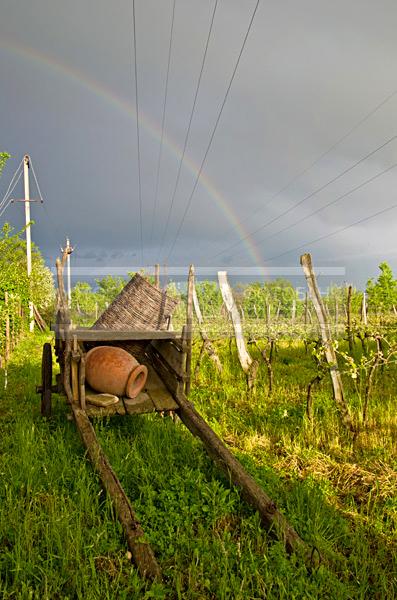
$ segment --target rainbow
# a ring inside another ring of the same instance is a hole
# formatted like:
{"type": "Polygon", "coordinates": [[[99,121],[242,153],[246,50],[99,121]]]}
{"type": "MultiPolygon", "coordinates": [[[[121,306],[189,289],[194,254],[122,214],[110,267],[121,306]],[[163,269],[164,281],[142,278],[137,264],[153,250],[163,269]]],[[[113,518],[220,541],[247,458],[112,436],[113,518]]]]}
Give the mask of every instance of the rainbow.
{"type": "MultiPolygon", "coordinates": [[[[135,108],[129,101],[115,94],[112,90],[96,80],[91,78],[81,71],[33,48],[12,41],[3,36],[0,40],[0,48],[29,62],[36,66],[48,68],[57,75],[61,75],[89,92],[129,118],[136,118],[135,108]]],[[[249,233],[243,226],[224,196],[217,188],[213,181],[202,171],[200,179],[201,185],[206,191],[222,214],[238,233],[255,265],[262,269],[263,261],[254,241],[250,237],[249,233]]],[[[161,128],[155,120],[140,109],[140,121],[145,131],[160,143],[161,137],[161,128]]],[[[179,161],[183,150],[171,136],[164,132],[163,145],[179,161]]],[[[192,157],[185,154],[184,164],[193,176],[197,176],[199,166],[192,157]]]]}

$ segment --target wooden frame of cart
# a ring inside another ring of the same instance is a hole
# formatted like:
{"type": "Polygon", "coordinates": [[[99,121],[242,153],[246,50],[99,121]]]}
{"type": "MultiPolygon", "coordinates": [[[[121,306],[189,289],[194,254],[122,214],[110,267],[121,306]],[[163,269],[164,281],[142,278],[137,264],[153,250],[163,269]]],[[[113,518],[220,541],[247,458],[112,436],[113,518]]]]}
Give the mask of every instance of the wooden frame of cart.
{"type": "Polygon", "coordinates": [[[125,493],[98,441],[90,417],[125,416],[151,412],[165,413],[172,411],[191,432],[201,440],[207,451],[232,483],[240,488],[242,496],[260,515],[263,526],[284,542],[288,552],[299,552],[310,565],[316,558],[311,550],[298,535],[265,492],[245,470],[231,452],[200,415],[189,400],[192,339],[194,268],[190,268],[187,289],[187,304],[186,323],[181,332],[170,331],[167,327],[170,320],[164,308],[167,304],[165,292],[157,289],[139,275],[129,285],[144,289],[147,301],[140,307],[128,305],[128,293],[117,300],[115,306],[124,319],[133,314],[137,321],[147,309],[146,304],[154,306],[153,298],[160,293],[161,301],[157,303],[160,313],[157,320],[158,328],[146,329],[156,311],[144,316],[144,327],[136,329],[107,328],[106,317],[98,320],[96,327],[74,329],[71,324],[69,310],[63,282],[63,269],[66,259],[65,254],[61,260],[57,258],[58,302],[55,330],[55,353],[61,370],[54,385],[52,377],[52,348],[48,343],[43,346],[42,382],[37,391],[41,394],[41,411],[44,416],[51,416],[51,392],[64,393],[89,457],[113,503],[124,532],[134,562],[142,576],[152,579],[161,579],[161,572],[153,551],[144,538],[144,533],[125,493]],[[105,407],[95,400],[95,392],[87,388],[85,377],[85,363],[87,351],[97,345],[115,345],[139,354],[139,361],[148,367],[148,377],[145,389],[134,399],[119,397],[111,404],[105,407]],[[94,398],[94,403],[87,402],[87,397],[94,398]]]}

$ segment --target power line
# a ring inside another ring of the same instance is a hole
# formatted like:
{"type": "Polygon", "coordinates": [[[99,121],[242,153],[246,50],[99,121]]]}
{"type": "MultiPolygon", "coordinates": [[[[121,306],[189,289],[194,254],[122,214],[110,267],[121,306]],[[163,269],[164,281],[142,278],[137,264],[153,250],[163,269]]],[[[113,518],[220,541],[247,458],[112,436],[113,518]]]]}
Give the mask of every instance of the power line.
{"type": "Polygon", "coordinates": [[[29,162],[32,172],[35,183],[41,202],[42,203],[44,204],[44,200],[41,191],[36,174],[34,168],[32,159],[30,157],[30,161],[29,162]]]}
{"type": "Polygon", "coordinates": [[[363,182],[353,187],[353,188],[339,196],[335,199],[331,201],[291,224],[276,232],[264,238],[257,243],[261,244],[266,241],[289,230],[307,220],[313,216],[321,212],[327,208],[333,205],[357,191],[380,177],[388,172],[389,172],[397,167],[397,162],[389,167],[374,175],[369,178],[363,182]]]}
{"type": "Polygon", "coordinates": [[[253,24],[260,0],[257,0],[256,4],[251,17],[248,28],[246,33],[230,80],[222,103],[213,129],[211,134],[210,139],[198,172],[196,178],[192,191],[189,197],[182,217],[168,255],[167,259],[168,261],[172,254],[191,205],[192,200],[200,178],[206,159],[210,149],[226,103],[231,88],[244,50],[250,32],[253,24]]]}
{"type": "Polygon", "coordinates": [[[10,198],[2,207],[0,210],[0,218],[4,214],[8,207],[11,203],[12,202],[10,198]]]}
{"type": "Polygon", "coordinates": [[[269,258],[263,259],[266,261],[270,261],[275,260],[285,255],[303,248],[338,234],[349,229],[369,220],[375,217],[397,208],[397,203],[386,208],[371,214],[348,225],[338,229],[328,234],[326,234],[315,239],[307,242],[301,245],[288,250],[284,252],[269,258]]]}
{"type": "Polygon", "coordinates": [[[186,151],[188,140],[190,135],[191,127],[196,106],[203,73],[213,26],[218,3],[218,0],[215,1],[206,42],[200,70],[196,86],[194,98],[184,142],[183,149],[179,163],[177,174],[172,194],[161,243],[159,254],[160,259],[163,250],[166,237],[173,208],[182,168],[186,151]]]}
{"type": "Polygon", "coordinates": [[[57,234],[61,235],[61,231],[56,221],[55,223],[47,209],[47,207],[42,194],[40,186],[38,182],[38,178],[37,178],[33,163],[32,158],[30,158],[30,165],[35,183],[38,193],[44,212],[53,231],[57,234]]]}
{"type": "Polygon", "coordinates": [[[137,66],[137,51],[136,28],[135,5],[135,0],[133,0],[133,35],[134,57],[135,92],[136,114],[136,124],[137,146],[138,177],[139,212],[140,218],[140,236],[141,256],[141,260],[143,264],[143,241],[142,196],[141,173],[141,164],[140,141],[139,114],[138,91],[137,66]]]}
{"type": "Polygon", "coordinates": [[[150,244],[153,237],[153,232],[158,202],[158,197],[160,173],[161,163],[162,157],[165,122],[166,110],[168,94],[168,87],[170,68],[172,49],[175,14],[175,10],[176,0],[173,0],[172,14],[169,45],[168,52],[168,57],[166,74],[165,89],[163,105],[162,115],[161,138],[157,166],[156,178],[155,193],[152,218],[150,238],[150,244]]]}
{"type": "Polygon", "coordinates": [[[266,204],[260,207],[249,215],[249,216],[241,221],[241,225],[250,220],[254,216],[261,212],[270,206],[273,200],[280,196],[284,192],[290,188],[295,182],[307,173],[323,159],[327,156],[338,146],[371,117],[397,94],[397,89],[396,89],[380,102],[372,109],[367,113],[341,137],[311,163],[301,171],[295,175],[283,186],[271,196],[266,204]]]}
{"type": "Polygon", "coordinates": [[[221,251],[210,257],[210,259],[214,259],[228,251],[239,245],[244,241],[280,219],[291,212],[296,208],[319,193],[351,171],[360,164],[362,163],[392,142],[397,139],[397,135],[394,135],[376,148],[361,158],[352,165],[344,170],[324,184],[285,210],[280,214],[267,221],[259,227],[236,242],[230,245],[221,251]]]}
{"type": "Polygon", "coordinates": [[[22,167],[23,161],[21,161],[17,167],[14,173],[7,189],[1,201],[0,202],[0,209],[2,209],[3,205],[6,203],[16,186],[22,174],[22,167]],[[15,179],[18,174],[19,171],[19,175],[15,182],[15,179]]]}
{"type": "Polygon", "coordinates": [[[21,170],[18,176],[14,182],[10,190],[10,185],[9,188],[8,197],[5,197],[5,201],[3,198],[3,200],[0,207],[0,217],[4,214],[9,205],[11,204],[13,200],[11,197],[11,195],[17,184],[21,178],[22,176],[23,170],[21,170]]]}

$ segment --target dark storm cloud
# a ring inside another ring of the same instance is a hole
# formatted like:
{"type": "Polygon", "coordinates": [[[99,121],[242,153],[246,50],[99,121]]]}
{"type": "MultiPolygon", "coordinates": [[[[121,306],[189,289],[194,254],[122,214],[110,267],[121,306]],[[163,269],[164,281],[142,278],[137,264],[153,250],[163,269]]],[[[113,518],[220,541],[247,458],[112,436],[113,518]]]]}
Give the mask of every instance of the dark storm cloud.
{"type": "MultiPolygon", "coordinates": [[[[198,186],[172,258],[178,264],[210,264],[212,256],[272,219],[397,133],[393,128],[397,99],[396,95],[327,156],[268,204],[273,195],[312,163],[397,87],[396,70],[397,42],[397,6],[393,1],[279,2],[262,2],[204,170],[226,211],[204,185],[198,186]]],[[[140,254],[136,142],[131,54],[132,29],[131,2],[71,2],[3,0],[0,25],[0,70],[2,89],[0,97],[1,147],[14,155],[0,183],[4,191],[21,155],[31,153],[46,201],[46,210],[34,205],[34,238],[48,256],[54,256],[66,234],[76,243],[75,264],[135,264],[140,254]],[[130,105],[131,112],[122,111],[110,94],[130,105]],[[96,92],[101,87],[108,95],[96,92]]],[[[394,203],[397,174],[393,171],[326,210],[279,235],[269,236],[332,200],[396,161],[397,143],[391,145],[278,221],[251,237],[258,257],[269,258],[333,231],[394,203]]],[[[189,165],[200,164],[255,2],[220,1],[187,152],[189,165]]],[[[182,147],[213,3],[194,0],[177,0],[175,36],[170,76],[166,126],[166,134],[182,147]]],[[[308,247],[319,262],[346,266],[348,279],[361,283],[376,272],[376,265],[384,258],[397,268],[392,212],[308,247]]],[[[160,129],[170,18],[171,0],[137,1],[138,62],[140,109],[160,129]]],[[[156,261],[179,161],[168,145],[164,147],[157,215],[152,223],[159,138],[141,124],[144,261],[150,263],[156,261]]],[[[194,182],[192,169],[183,169],[165,246],[168,251],[194,182]]],[[[243,242],[217,258],[217,264],[250,266],[255,260],[243,242]]],[[[5,216],[17,225],[22,224],[21,206],[10,206],[5,216]]],[[[299,251],[280,257],[279,266],[297,264],[299,251]]]]}

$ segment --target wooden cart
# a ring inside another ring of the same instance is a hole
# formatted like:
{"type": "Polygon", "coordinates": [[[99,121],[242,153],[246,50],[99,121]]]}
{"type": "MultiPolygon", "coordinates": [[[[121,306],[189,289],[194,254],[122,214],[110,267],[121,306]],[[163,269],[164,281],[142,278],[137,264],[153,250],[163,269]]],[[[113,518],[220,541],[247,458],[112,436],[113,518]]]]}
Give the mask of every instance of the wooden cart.
{"type": "Polygon", "coordinates": [[[145,290],[145,302],[139,306],[128,306],[129,293],[120,294],[112,308],[112,304],[100,318],[94,328],[72,328],[63,282],[63,268],[66,258],[65,254],[62,260],[57,259],[58,295],[58,306],[55,330],[55,353],[61,370],[54,385],[52,374],[52,351],[50,343],[43,346],[42,381],[37,391],[41,394],[41,409],[43,416],[49,417],[51,413],[51,392],[63,393],[66,397],[82,439],[92,463],[113,502],[119,519],[123,527],[132,558],[142,576],[152,579],[161,579],[161,573],[152,549],[143,539],[144,534],[131,504],[98,441],[89,418],[116,415],[134,415],[144,413],[174,411],[187,428],[202,441],[209,454],[233,483],[239,487],[244,498],[260,515],[264,527],[283,540],[288,551],[301,553],[312,564],[312,553],[279,511],[274,503],[247,472],[196,410],[189,400],[192,332],[192,302],[194,269],[189,270],[186,323],[181,332],[171,331],[163,326],[170,321],[165,309],[167,298],[157,289],[142,278],[131,285],[145,290]],[[119,345],[137,356],[148,369],[146,388],[134,400],[121,397],[112,406],[98,406],[93,391],[88,389],[85,379],[85,357],[88,350],[95,345],[119,345]],[[135,321],[143,318],[141,313],[149,310],[151,315],[143,314],[144,328],[121,330],[120,325],[133,314],[135,321]],[[153,307],[153,296],[161,293],[161,301],[157,303],[157,314],[153,307]],[[157,319],[158,328],[146,329],[147,324],[152,323],[157,319]],[[109,322],[118,324],[116,328],[108,328],[109,322]],[[94,397],[94,404],[86,400],[94,397]]]}

